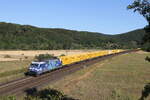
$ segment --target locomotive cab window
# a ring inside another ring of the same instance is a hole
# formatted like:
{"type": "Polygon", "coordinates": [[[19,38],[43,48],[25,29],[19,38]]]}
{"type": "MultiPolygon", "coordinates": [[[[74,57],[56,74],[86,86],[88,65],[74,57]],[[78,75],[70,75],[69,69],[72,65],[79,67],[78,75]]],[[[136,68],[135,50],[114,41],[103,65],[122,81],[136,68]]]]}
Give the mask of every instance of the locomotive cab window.
{"type": "Polygon", "coordinates": [[[45,67],[45,64],[41,64],[40,67],[43,68],[45,67]]]}
{"type": "Polygon", "coordinates": [[[31,67],[36,67],[36,68],[40,65],[38,64],[31,64],[31,67]]]}

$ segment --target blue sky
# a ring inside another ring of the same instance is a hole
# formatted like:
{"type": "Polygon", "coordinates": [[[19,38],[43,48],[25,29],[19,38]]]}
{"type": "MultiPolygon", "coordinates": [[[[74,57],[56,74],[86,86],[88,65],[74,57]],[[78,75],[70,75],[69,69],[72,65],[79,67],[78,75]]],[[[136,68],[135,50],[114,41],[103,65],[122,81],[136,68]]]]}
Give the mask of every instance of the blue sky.
{"type": "Polygon", "coordinates": [[[132,3],[134,1],[132,0],[0,0],[0,22],[8,22],[20,24],[25,24],[48,28],[64,28],[73,30],[86,31],[97,32],[109,34],[114,34],[127,32],[135,29],[142,28],[147,24],[146,20],[140,15],[138,13],[134,13],[130,10],[127,10],[126,7],[127,5],[132,3]]]}

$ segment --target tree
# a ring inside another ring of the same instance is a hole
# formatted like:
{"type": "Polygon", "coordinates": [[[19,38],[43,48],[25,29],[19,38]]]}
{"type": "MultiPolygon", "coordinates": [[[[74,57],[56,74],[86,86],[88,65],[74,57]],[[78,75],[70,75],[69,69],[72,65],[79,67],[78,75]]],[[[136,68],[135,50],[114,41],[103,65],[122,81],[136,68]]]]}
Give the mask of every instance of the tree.
{"type": "Polygon", "coordinates": [[[146,33],[144,37],[143,36],[142,46],[143,50],[148,51],[150,52],[150,0],[135,0],[130,6],[129,4],[127,8],[129,9],[133,9],[135,11],[133,12],[138,12],[147,20],[148,24],[149,25],[144,28],[144,29],[146,33]]]}
{"type": "Polygon", "coordinates": [[[147,21],[150,27],[150,0],[135,0],[130,6],[129,4],[127,8],[129,9],[133,9],[135,13],[136,12],[139,12],[147,21]]]}

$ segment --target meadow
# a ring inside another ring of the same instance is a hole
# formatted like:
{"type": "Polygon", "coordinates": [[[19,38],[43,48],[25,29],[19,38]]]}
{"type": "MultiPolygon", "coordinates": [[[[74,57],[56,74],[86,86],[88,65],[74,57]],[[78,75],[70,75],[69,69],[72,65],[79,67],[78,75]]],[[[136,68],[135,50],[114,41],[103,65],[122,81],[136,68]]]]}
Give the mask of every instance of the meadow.
{"type": "MultiPolygon", "coordinates": [[[[146,56],[150,56],[150,53],[149,53],[141,51],[138,52],[129,54],[125,54],[120,56],[114,57],[110,59],[97,63],[96,64],[72,74],[73,75],[67,76],[63,79],[56,82],[57,83],[51,84],[50,83],[49,88],[56,89],[60,91],[62,91],[66,94],[74,98],[76,98],[82,100],[138,100],[141,96],[142,91],[145,85],[150,82],[150,77],[149,79],[150,73],[150,62],[146,61],[145,58],[146,56]]],[[[145,99],[149,100],[150,98],[145,99]]]]}
{"type": "MultiPolygon", "coordinates": [[[[108,59],[95,64],[85,68],[72,74],[67,76],[62,79],[55,82],[45,87],[42,88],[45,89],[51,89],[48,91],[55,90],[60,91],[64,94],[72,98],[82,100],[138,100],[142,95],[143,88],[144,88],[147,83],[150,83],[150,78],[149,80],[150,72],[150,62],[149,62],[145,60],[146,56],[150,56],[150,53],[145,52],[141,51],[139,51],[135,53],[125,54],[108,59]]],[[[19,59],[20,60],[6,61],[1,61],[0,68],[0,82],[4,82],[12,80],[16,78],[23,77],[26,70],[31,61],[33,60],[34,56],[29,56],[26,58],[24,58],[24,55],[21,55],[22,59],[21,59],[17,56],[11,55],[11,57],[18,57],[19,59]]],[[[9,58],[10,54],[4,54],[8,56],[9,58]]],[[[148,96],[146,100],[150,99],[148,96]]],[[[79,53],[81,52],[77,52],[75,53],[79,53]]],[[[87,51],[90,52],[92,51],[87,51]]]]}

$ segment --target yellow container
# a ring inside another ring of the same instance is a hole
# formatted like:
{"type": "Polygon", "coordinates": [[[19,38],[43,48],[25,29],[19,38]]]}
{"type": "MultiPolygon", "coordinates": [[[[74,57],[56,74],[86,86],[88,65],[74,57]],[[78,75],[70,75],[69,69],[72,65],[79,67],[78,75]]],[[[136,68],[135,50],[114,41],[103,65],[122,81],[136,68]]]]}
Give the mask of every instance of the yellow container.
{"type": "Polygon", "coordinates": [[[109,50],[97,51],[88,53],[76,54],[74,55],[62,56],[58,58],[62,61],[63,66],[64,65],[66,65],[81,61],[88,59],[89,59],[101,56],[112,54],[122,52],[125,50],[117,49],[115,50],[109,50]]]}

